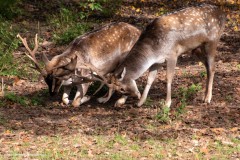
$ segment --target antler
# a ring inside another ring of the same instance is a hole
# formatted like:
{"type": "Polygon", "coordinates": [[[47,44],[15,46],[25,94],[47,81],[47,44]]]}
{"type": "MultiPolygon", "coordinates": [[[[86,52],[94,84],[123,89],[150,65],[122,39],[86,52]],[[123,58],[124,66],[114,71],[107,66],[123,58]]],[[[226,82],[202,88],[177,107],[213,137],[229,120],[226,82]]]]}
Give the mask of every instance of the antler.
{"type": "Polygon", "coordinates": [[[99,73],[98,69],[94,66],[92,64],[82,63],[83,66],[78,66],[78,68],[86,69],[90,70],[91,74],[92,77],[90,78],[85,77],[77,75],[79,77],[85,79],[83,80],[88,80],[86,79],[93,81],[99,81],[105,84],[110,88],[113,88],[113,85],[109,83],[108,82],[108,81],[103,75],[99,73]],[[96,74],[93,73],[95,72],[96,74]]]}
{"type": "Polygon", "coordinates": [[[20,39],[27,50],[30,54],[30,55],[25,52],[24,52],[35,64],[36,69],[44,76],[46,76],[46,74],[47,74],[45,70],[41,69],[41,68],[37,60],[35,55],[37,51],[38,47],[38,36],[36,33],[35,38],[35,46],[33,50],[30,49],[26,40],[26,38],[22,38],[19,33],[17,36],[19,39],[20,37],[20,39]]]}

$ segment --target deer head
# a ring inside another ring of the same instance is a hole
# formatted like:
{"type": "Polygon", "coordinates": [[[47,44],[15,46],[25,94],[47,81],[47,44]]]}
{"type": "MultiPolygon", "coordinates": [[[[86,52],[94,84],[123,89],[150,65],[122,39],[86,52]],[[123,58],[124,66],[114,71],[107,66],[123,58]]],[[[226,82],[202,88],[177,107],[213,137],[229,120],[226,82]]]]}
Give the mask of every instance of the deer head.
{"type": "Polygon", "coordinates": [[[44,77],[44,79],[48,86],[50,95],[52,96],[56,94],[59,90],[63,82],[71,78],[72,73],[74,72],[77,61],[77,57],[75,56],[68,58],[63,59],[63,58],[59,56],[55,56],[52,60],[48,60],[47,56],[43,52],[43,60],[45,67],[43,70],[36,58],[36,53],[39,45],[38,42],[38,36],[36,33],[35,38],[35,45],[33,50],[30,49],[27,42],[26,38],[22,38],[19,33],[17,36],[22,42],[25,47],[29,53],[30,54],[24,53],[34,62],[35,66],[34,68],[44,77]]]}

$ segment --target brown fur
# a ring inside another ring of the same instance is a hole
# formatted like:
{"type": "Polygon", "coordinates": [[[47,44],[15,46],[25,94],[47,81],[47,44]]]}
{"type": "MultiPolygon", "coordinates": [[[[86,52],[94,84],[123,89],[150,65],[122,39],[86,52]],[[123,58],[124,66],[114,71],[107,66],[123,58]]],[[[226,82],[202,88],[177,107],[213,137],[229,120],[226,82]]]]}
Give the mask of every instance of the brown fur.
{"type": "Polygon", "coordinates": [[[197,7],[190,7],[176,12],[161,16],[148,25],[133,48],[120,66],[114,72],[114,77],[115,88],[118,90],[123,90],[135,96],[140,97],[140,94],[137,88],[135,80],[139,78],[145,71],[149,70],[148,82],[138,104],[138,106],[142,105],[145,101],[151,85],[156,76],[158,65],[166,60],[167,62],[167,93],[166,104],[169,108],[171,104],[171,85],[178,56],[185,52],[200,48],[201,48],[202,54],[201,59],[206,67],[208,76],[205,96],[204,101],[209,103],[212,96],[212,85],[214,73],[214,56],[215,58],[217,44],[223,31],[226,18],[224,13],[215,6],[207,5],[202,5],[197,7]],[[118,80],[120,76],[122,80],[118,80]],[[125,69],[125,74],[122,73],[125,69]]]}
{"type": "MultiPolygon", "coordinates": [[[[53,75],[56,81],[62,81],[62,77],[71,77],[76,69],[81,70],[81,76],[89,76],[89,71],[85,70],[80,67],[83,63],[92,65],[98,70],[101,75],[105,75],[108,73],[113,71],[122,61],[124,59],[139,37],[141,31],[131,25],[123,22],[119,23],[114,23],[88,33],[78,37],[73,41],[61,55],[56,56],[46,65],[46,69],[49,75],[53,75]],[[67,68],[66,66],[73,63],[75,59],[77,59],[75,67],[69,67],[73,69],[73,70],[67,68]]],[[[79,85],[79,88],[74,99],[73,105],[77,106],[81,104],[81,100],[86,93],[89,84],[85,84],[79,85]]],[[[70,90],[68,87],[64,93],[63,98],[64,103],[68,103],[68,97],[70,90]]],[[[53,86],[55,91],[59,89],[59,86],[53,86]]],[[[54,84],[60,84],[59,82],[54,84]]]]}

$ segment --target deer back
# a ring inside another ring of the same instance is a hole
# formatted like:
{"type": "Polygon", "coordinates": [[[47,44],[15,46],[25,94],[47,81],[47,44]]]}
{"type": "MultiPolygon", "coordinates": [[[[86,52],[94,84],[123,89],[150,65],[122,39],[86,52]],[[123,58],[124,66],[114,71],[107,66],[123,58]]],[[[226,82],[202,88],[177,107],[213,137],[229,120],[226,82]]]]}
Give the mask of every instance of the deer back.
{"type": "Polygon", "coordinates": [[[126,72],[125,79],[136,79],[142,75],[149,67],[156,63],[161,63],[169,58],[176,57],[185,52],[196,48],[207,42],[213,42],[218,41],[223,31],[226,18],[224,13],[216,7],[211,5],[202,5],[195,7],[190,7],[168,14],[162,16],[152,21],[146,28],[142,33],[139,39],[122,64],[115,70],[114,74],[119,75],[126,67],[126,72]]]}
{"type": "MultiPolygon", "coordinates": [[[[72,59],[77,58],[77,62],[76,67],[77,68],[83,63],[88,63],[92,65],[98,69],[102,74],[110,73],[127,55],[130,50],[136,42],[140,35],[140,30],[133,26],[123,22],[119,23],[113,23],[102,28],[93,31],[86,34],[82,36],[77,37],[68,47],[64,53],[60,55],[53,58],[56,61],[55,68],[59,69],[68,64],[71,63],[72,59]]],[[[53,67],[49,67],[51,71],[53,67]]]]}

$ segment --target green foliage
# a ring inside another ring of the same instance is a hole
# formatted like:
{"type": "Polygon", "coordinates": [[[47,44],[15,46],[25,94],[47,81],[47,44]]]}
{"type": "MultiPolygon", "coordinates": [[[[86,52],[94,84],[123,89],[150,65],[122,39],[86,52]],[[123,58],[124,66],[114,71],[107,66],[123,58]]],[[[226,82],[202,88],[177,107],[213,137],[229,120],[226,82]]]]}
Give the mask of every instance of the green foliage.
{"type": "Polygon", "coordinates": [[[177,109],[177,116],[179,116],[179,115],[184,113],[185,112],[186,104],[187,106],[187,101],[188,101],[193,98],[193,97],[196,93],[202,89],[201,85],[200,84],[194,85],[196,84],[193,84],[189,87],[181,87],[179,90],[177,96],[178,94],[178,99],[180,99],[180,105],[177,109]]]}
{"type": "Polygon", "coordinates": [[[21,96],[16,94],[12,92],[7,92],[4,97],[4,99],[0,101],[0,106],[2,107],[6,106],[9,102],[15,103],[20,105],[26,107],[30,105],[38,105],[38,106],[43,104],[44,103],[43,99],[40,98],[36,96],[32,97],[21,96]]]}
{"type": "Polygon", "coordinates": [[[200,77],[203,78],[207,76],[207,75],[206,71],[202,71],[201,73],[200,71],[200,77]]]}
{"type": "Polygon", "coordinates": [[[0,75],[17,75],[19,72],[16,65],[18,65],[14,62],[13,61],[13,57],[12,52],[18,47],[19,41],[16,37],[16,30],[12,27],[10,23],[4,19],[5,18],[0,17],[0,22],[1,20],[0,27],[0,75]]]}
{"type": "Polygon", "coordinates": [[[67,44],[77,37],[77,36],[81,35],[87,31],[89,27],[88,26],[87,24],[82,24],[79,23],[75,24],[75,26],[68,27],[65,31],[65,28],[64,31],[57,33],[54,34],[54,38],[57,44],[61,45],[66,44],[67,44]]]}
{"type": "Polygon", "coordinates": [[[145,100],[144,105],[149,106],[150,106],[154,103],[154,99],[153,101],[150,97],[147,97],[146,102],[145,100]]]}
{"type": "Polygon", "coordinates": [[[85,2],[80,2],[79,5],[84,8],[86,9],[90,9],[92,11],[102,11],[103,10],[102,5],[98,2],[97,2],[94,0],[88,0],[85,2]]]}
{"type": "Polygon", "coordinates": [[[39,106],[43,104],[44,102],[42,98],[41,99],[38,95],[33,97],[30,99],[32,105],[39,106]]]}
{"type": "Polygon", "coordinates": [[[14,103],[17,103],[23,106],[27,106],[27,102],[28,104],[27,99],[26,97],[17,95],[11,92],[8,92],[4,97],[5,99],[14,103]]]}
{"type": "Polygon", "coordinates": [[[67,5],[62,5],[62,6],[59,11],[59,13],[57,13],[49,18],[48,20],[53,28],[54,33],[53,34],[53,38],[56,43],[60,45],[66,44],[70,43],[73,39],[79,36],[88,31],[90,27],[88,22],[87,24],[86,21],[89,21],[88,18],[93,15],[97,15],[106,16],[112,15],[121,1],[119,0],[115,1],[109,0],[99,0],[101,1],[93,0],[88,0],[86,1],[81,1],[79,2],[77,7],[72,6],[70,7],[65,6],[67,5]]]}
{"type": "Polygon", "coordinates": [[[63,7],[60,9],[60,13],[52,16],[49,20],[50,22],[53,27],[54,33],[53,35],[55,40],[57,44],[61,45],[66,44],[70,42],[75,38],[80,35],[84,33],[88,30],[89,26],[85,23],[82,23],[78,22],[78,19],[82,19],[82,15],[78,14],[76,14],[68,8],[63,7]]]}
{"type": "Polygon", "coordinates": [[[125,137],[120,134],[116,134],[114,138],[114,141],[122,145],[127,145],[128,141],[127,141],[126,137],[125,137]]]}
{"type": "Polygon", "coordinates": [[[178,92],[178,94],[179,98],[187,100],[193,97],[193,95],[195,95],[198,91],[202,89],[201,85],[200,84],[194,85],[196,84],[193,84],[189,87],[181,87],[178,92]]]}
{"type": "Polygon", "coordinates": [[[169,120],[171,120],[169,116],[170,108],[166,106],[162,105],[165,103],[162,101],[160,102],[160,106],[163,106],[161,111],[156,115],[156,118],[161,122],[166,123],[171,121],[169,120]]]}
{"type": "Polygon", "coordinates": [[[80,2],[79,5],[81,9],[81,12],[78,14],[82,15],[82,19],[86,18],[86,20],[89,16],[94,15],[97,13],[100,13],[98,14],[104,17],[107,17],[112,16],[112,15],[117,9],[119,5],[121,5],[122,0],[97,0],[99,1],[93,0],[88,0],[84,2],[80,2]]]}
{"type": "Polygon", "coordinates": [[[20,12],[21,12],[20,8],[17,7],[17,4],[21,1],[19,0],[0,0],[0,16],[2,16],[8,19],[11,19],[12,18],[20,12]]]}

